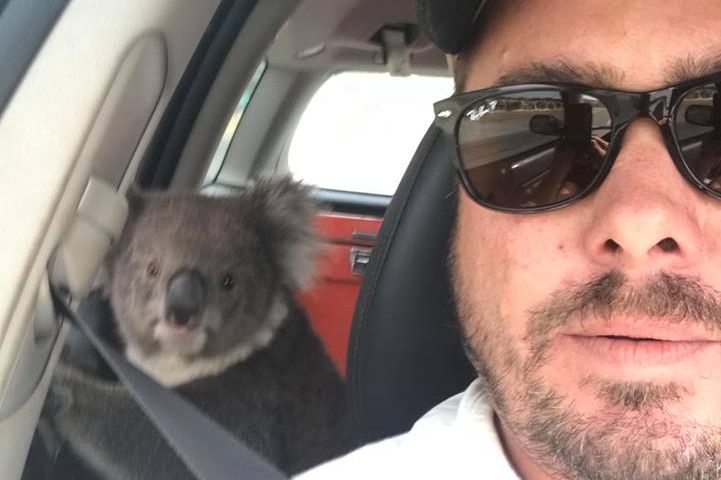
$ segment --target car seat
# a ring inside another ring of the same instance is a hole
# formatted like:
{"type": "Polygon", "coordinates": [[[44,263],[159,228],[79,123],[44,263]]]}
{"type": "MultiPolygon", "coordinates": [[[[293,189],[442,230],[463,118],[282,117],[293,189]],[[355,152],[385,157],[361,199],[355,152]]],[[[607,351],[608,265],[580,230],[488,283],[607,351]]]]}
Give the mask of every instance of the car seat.
{"type": "Polygon", "coordinates": [[[365,443],[407,431],[420,416],[439,402],[465,389],[476,376],[463,351],[449,281],[448,256],[456,209],[456,182],[451,160],[452,147],[439,130],[432,126],[421,142],[386,213],[363,281],[352,324],[347,368],[349,395],[361,442],[365,443]]]}

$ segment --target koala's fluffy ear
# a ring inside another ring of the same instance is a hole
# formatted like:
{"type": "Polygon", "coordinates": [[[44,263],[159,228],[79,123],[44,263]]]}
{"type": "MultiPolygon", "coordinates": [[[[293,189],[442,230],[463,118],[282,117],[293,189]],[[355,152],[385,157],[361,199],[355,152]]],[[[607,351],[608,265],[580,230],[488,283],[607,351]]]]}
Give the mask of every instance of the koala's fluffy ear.
{"type": "Polygon", "coordinates": [[[251,202],[260,208],[262,242],[272,248],[272,254],[277,260],[285,284],[291,288],[301,290],[309,286],[314,279],[316,262],[321,246],[321,241],[315,232],[313,222],[319,208],[310,195],[311,188],[287,177],[280,180],[261,180],[248,192],[251,202]]]}
{"type": "Polygon", "coordinates": [[[110,282],[112,277],[112,269],[113,263],[119,254],[127,244],[129,238],[135,221],[141,214],[149,200],[150,194],[142,193],[139,188],[132,185],[126,194],[129,210],[128,217],[121,236],[113,243],[102,265],[94,283],[94,288],[102,288],[106,295],[109,295],[110,282]]]}
{"type": "Polygon", "coordinates": [[[137,218],[138,218],[147,204],[151,194],[143,193],[138,186],[133,185],[128,190],[126,194],[126,199],[127,199],[129,208],[128,223],[137,218]]]}
{"type": "Polygon", "coordinates": [[[142,192],[137,186],[131,186],[125,195],[128,202],[129,211],[127,220],[120,238],[116,241],[112,249],[111,253],[117,253],[118,249],[122,249],[127,240],[132,234],[133,227],[136,221],[140,216],[152,197],[152,194],[142,192]]]}

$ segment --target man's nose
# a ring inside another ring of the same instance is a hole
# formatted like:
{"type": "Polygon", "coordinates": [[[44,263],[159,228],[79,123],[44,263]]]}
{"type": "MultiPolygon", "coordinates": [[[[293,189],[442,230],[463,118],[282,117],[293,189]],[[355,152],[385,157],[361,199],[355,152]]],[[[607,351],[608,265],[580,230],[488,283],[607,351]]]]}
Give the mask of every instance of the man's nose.
{"type": "MultiPolygon", "coordinates": [[[[657,124],[649,119],[641,119],[630,125],[625,133],[620,151],[608,176],[597,192],[588,199],[592,212],[585,238],[586,246],[595,260],[607,268],[617,268],[642,271],[686,268],[698,260],[704,247],[701,219],[704,211],[714,200],[702,194],[685,180],[675,166],[666,147],[657,124]]],[[[721,201],[717,205],[721,213],[721,201]]]]}

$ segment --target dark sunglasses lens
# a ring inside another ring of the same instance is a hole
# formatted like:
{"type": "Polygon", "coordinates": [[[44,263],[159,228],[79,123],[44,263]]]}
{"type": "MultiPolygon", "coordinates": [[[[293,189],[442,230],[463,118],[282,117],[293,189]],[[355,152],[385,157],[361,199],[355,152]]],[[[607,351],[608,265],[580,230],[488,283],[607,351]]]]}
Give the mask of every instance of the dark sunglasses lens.
{"type": "Polygon", "coordinates": [[[549,206],[577,197],[597,179],[607,152],[611,128],[610,116],[605,104],[591,96],[554,90],[534,90],[488,98],[471,106],[464,112],[458,128],[459,155],[466,183],[478,198],[490,206],[511,209],[537,208],[549,206]]]}
{"type": "Polygon", "coordinates": [[[681,100],[677,109],[675,119],[675,127],[676,135],[685,163],[698,182],[715,191],[721,193],[721,104],[717,84],[708,84],[689,91],[681,100]]]}

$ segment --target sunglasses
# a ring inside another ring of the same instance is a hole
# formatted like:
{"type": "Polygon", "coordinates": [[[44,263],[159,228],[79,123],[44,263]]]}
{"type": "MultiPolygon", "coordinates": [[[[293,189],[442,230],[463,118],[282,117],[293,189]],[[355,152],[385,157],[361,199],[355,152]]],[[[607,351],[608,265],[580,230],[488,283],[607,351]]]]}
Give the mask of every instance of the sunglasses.
{"type": "Polygon", "coordinates": [[[721,73],[655,91],[638,93],[589,88],[568,84],[534,84],[497,87],[460,94],[434,104],[436,125],[454,140],[456,148],[455,164],[464,188],[473,201],[494,210],[512,213],[526,213],[552,210],[572,204],[595,191],[608,174],[619,151],[626,128],[636,119],[647,116],[657,122],[674,163],[684,178],[697,188],[714,197],[721,199],[721,73]]]}

